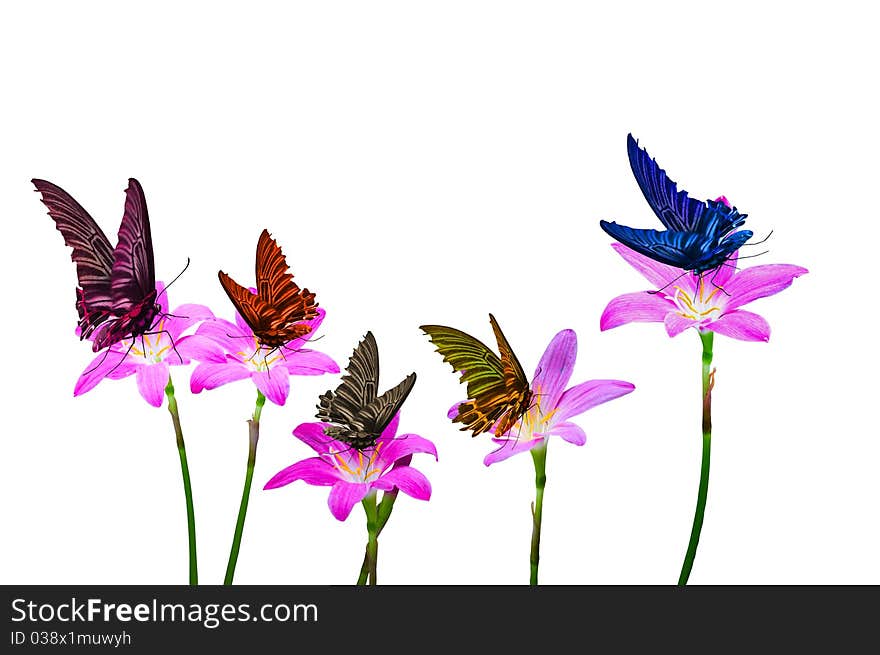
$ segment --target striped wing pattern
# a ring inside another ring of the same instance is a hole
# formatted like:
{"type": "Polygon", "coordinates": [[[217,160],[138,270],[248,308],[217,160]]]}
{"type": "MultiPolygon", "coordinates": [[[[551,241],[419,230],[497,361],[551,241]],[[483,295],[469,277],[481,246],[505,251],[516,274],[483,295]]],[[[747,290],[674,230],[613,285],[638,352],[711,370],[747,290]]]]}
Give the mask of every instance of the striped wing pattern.
{"type": "Polygon", "coordinates": [[[378,348],[373,334],[369,331],[355,349],[339,385],[335,390],[329,390],[319,397],[317,419],[330,424],[324,430],[328,436],[348,444],[353,448],[361,450],[372,446],[400,409],[413,387],[416,379],[415,372],[409,375],[395,387],[378,396],[379,364],[378,348]]]}
{"type": "Polygon", "coordinates": [[[500,357],[479,340],[455,328],[436,325],[424,325],[420,327],[429,337],[445,361],[461,374],[461,381],[467,383],[467,392],[469,400],[459,405],[457,416],[453,420],[464,424],[463,430],[471,430],[474,437],[493,428],[497,435],[506,433],[528,409],[532,394],[522,368],[494,317],[490,313],[490,319],[499,347],[500,357]]]}
{"type": "Polygon", "coordinates": [[[700,201],[690,198],[686,191],[677,189],[676,185],[630,134],[627,138],[628,155],[634,176],[647,201],[666,229],[665,231],[633,228],[606,221],[600,221],[600,225],[605,232],[621,243],[645,256],[670,266],[699,274],[719,267],[753,235],[749,230],[734,231],[744,223],[746,216],[727,204],[716,200],[700,201]]]}
{"type": "Polygon", "coordinates": [[[667,229],[677,231],[689,231],[695,228],[706,208],[706,203],[689,197],[686,191],[677,189],[677,184],[669,178],[664,170],[660,168],[655,159],[651,158],[645,149],[638,146],[637,142],[630,133],[627,138],[627,149],[631,168],[638,184],[651,208],[667,229]]]}
{"type": "Polygon", "coordinates": [[[131,178],[127,189],[124,215],[119,229],[117,246],[113,248],[106,236],[93,219],[66,191],[51,183],[37,178],[32,181],[68,246],[74,248],[71,256],[77,265],[78,286],[76,307],[80,317],[81,339],[91,338],[95,352],[124,339],[145,333],[150,329],[159,310],[156,299],[153,253],[146,202],[143,190],[138,181],[131,178]]]}
{"type": "Polygon", "coordinates": [[[139,182],[132,178],[127,189],[124,213],[118,234],[118,242],[113,254],[111,293],[115,312],[119,314],[129,311],[136,305],[155,293],[155,277],[153,249],[147,207],[143,190],[139,182]]]}
{"type": "Polygon", "coordinates": [[[264,228],[259,238],[256,255],[257,294],[253,294],[222,271],[218,273],[221,284],[234,305],[261,343],[269,347],[280,347],[293,339],[307,335],[311,328],[301,323],[317,316],[317,306],[314,293],[299,288],[288,271],[288,265],[280,247],[264,228]]]}
{"type": "Polygon", "coordinates": [[[66,245],[73,248],[71,258],[76,264],[79,284],[76,306],[80,319],[79,324],[82,331],[82,338],[87,338],[97,326],[111,315],[112,302],[111,291],[111,279],[114,260],[112,246],[100,227],[82,206],[65,191],[53,183],[38,178],[31,181],[41,195],[50,216],[63,236],[66,245]]]}

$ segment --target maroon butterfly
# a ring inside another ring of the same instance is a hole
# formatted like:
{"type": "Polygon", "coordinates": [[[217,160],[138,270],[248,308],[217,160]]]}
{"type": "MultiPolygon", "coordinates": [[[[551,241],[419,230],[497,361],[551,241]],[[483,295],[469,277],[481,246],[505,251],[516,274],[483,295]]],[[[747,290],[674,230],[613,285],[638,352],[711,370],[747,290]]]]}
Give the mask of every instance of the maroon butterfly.
{"type": "Polygon", "coordinates": [[[126,193],[124,212],[115,249],[89,213],[64,190],[48,181],[37,179],[32,180],[66,244],[73,248],[71,257],[77,266],[78,285],[76,302],[82,339],[92,337],[94,352],[125,339],[143,334],[150,330],[161,310],[157,302],[153,252],[147,207],[143,190],[139,182],[131,177],[126,193]]]}

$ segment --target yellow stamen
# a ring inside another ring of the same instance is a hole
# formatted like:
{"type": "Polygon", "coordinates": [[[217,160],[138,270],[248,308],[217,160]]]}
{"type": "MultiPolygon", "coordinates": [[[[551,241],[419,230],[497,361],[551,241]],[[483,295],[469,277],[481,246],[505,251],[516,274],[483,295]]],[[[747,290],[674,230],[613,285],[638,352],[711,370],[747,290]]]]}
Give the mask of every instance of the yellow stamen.
{"type": "Polygon", "coordinates": [[[689,295],[680,287],[676,286],[675,288],[680,292],[677,296],[677,299],[681,300],[687,307],[694,314],[698,313],[689,295]]]}
{"type": "Polygon", "coordinates": [[[135,353],[135,355],[143,357],[144,355],[144,353],[138,348],[132,346],[131,350],[135,353]]]}
{"type": "Polygon", "coordinates": [[[345,462],[342,457],[338,453],[334,453],[334,456],[342,469],[346,472],[352,475],[355,475],[355,472],[350,469],[345,462]]]}
{"type": "Polygon", "coordinates": [[[377,475],[377,476],[381,474],[381,469],[379,468],[376,468],[369,470],[366,474],[364,478],[365,481],[369,480],[371,476],[377,475]]]}
{"type": "Polygon", "coordinates": [[[167,345],[157,352],[155,354],[156,357],[162,357],[163,354],[171,348],[171,344],[167,345]]]}

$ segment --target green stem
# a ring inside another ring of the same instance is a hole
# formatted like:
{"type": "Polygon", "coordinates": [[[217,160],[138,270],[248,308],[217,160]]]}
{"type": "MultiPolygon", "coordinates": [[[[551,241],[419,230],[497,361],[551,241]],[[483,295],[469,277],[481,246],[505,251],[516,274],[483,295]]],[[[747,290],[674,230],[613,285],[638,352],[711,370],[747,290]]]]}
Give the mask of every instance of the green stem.
{"type": "MultiPolygon", "coordinates": [[[[394,489],[383,493],[382,501],[378,504],[378,517],[377,538],[381,533],[390,517],[391,512],[399,490],[395,487],[394,489]]],[[[357,582],[358,585],[364,585],[367,580],[369,572],[370,555],[369,544],[366,545],[364,557],[357,582]]]]}
{"type": "Polygon", "coordinates": [[[237,521],[225,576],[224,585],[232,585],[239,554],[248,505],[256,457],[259,434],[259,423],[262,409],[266,400],[265,395],[258,391],[255,409],[252,418],[248,421],[249,429],[249,448],[245,480],[240,505],[237,521]]]}
{"type": "Polygon", "coordinates": [[[710,464],[711,436],[711,395],[714,384],[714,370],[711,370],[714,333],[710,331],[699,332],[703,347],[702,356],[702,463],[697,502],[689,544],[684,560],[678,583],[681,587],[687,584],[693,565],[700,537],[704,516],[708,491],[710,464]]]}
{"type": "Polygon", "coordinates": [[[368,543],[367,544],[367,577],[361,576],[358,581],[359,586],[365,584],[373,585],[377,584],[376,574],[378,553],[378,535],[380,530],[379,525],[378,510],[375,491],[371,491],[362,501],[367,520],[368,543]]]}
{"type": "Polygon", "coordinates": [[[189,563],[189,585],[198,585],[196,541],[196,536],[193,499],[190,476],[181,425],[172,381],[170,375],[165,389],[165,393],[168,401],[168,409],[173,421],[181,467],[186,504],[188,531],[189,563]]]}
{"type": "Polygon", "coordinates": [[[536,447],[531,450],[535,468],[536,499],[532,506],[533,528],[531,541],[530,564],[531,568],[530,579],[530,585],[538,585],[538,579],[540,539],[544,488],[546,484],[546,464],[547,440],[545,439],[543,444],[536,447]]]}

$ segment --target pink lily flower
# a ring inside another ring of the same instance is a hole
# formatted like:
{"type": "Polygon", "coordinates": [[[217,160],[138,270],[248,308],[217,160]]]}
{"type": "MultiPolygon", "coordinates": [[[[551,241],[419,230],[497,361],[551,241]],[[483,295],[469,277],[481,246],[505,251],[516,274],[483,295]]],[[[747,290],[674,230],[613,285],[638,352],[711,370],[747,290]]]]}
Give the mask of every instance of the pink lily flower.
{"type": "MultiPolygon", "coordinates": [[[[530,451],[544,445],[548,437],[555,435],[576,446],[583,446],[586,442],[586,435],[582,428],[569,420],[597,406],[630,393],[636,388],[629,382],[608,379],[592,380],[580,383],[566,389],[575,365],[577,354],[577,335],[572,329],[566,329],[557,333],[548,345],[537,367],[531,386],[534,395],[530,409],[507,433],[491,438],[500,447],[485,456],[483,463],[487,466],[507,459],[519,453],[530,451]]],[[[457,404],[448,412],[451,419],[457,412],[457,404]]]]}
{"type": "Polygon", "coordinates": [[[712,331],[729,337],[746,341],[768,341],[770,337],[770,325],[762,316],[740,308],[757,299],[773,295],[790,286],[795,278],[808,273],[807,268],[786,264],[767,264],[736,270],[738,253],[734,253],[732,257],[715,272],[698,276],[655,261],[636,252],[621,244],[615,243],[611,247],[660,291],[654,292],[643,291],[624,294],[611,300],[601,315],[600,326],[602,331],[633,322],[663,322],[669,336],[674,337],[692,326],[700,331],[712,331]]]}
{"type": "MultiPolygon", "coordinates": [[[[138,389],[143,398],[153,407],[161,407],[170,373],[168,366],[188,365],[193,355],[188,346],[189,336],[180,337],[182,333],[200,321],[213,319],[214,315],[208,307],[198,304],[186,304],[178,306],[173,312],[168,313],[168,302],[163,283],[156,282],[157,301],[162,316],[150,333],[118,342],[99,353],[86,368],[77,381],[73,396],[78,396],[91,390],[105,378],[121,379],[135,374],[138,389]]],[[[79,335],[79,326],[76,331],[79,335]]]]}
{"type": "Polygon", "coordinates": [[[290,390],[289,375],[317,375],[340,372],[339,366],[326,354],[302,347],[312,338],[325,317],[324,308],[318,308],[316,317],[303,323],[310,326],[311,330],[306,336],[292,340],[280,348],[269,348],[260,344],[250,328],[237,311],[234,324],[222,318],[203,323],[192,338],[192,357],[200,361],[191,375],[190,388],[193,393],[199,393],[205,389],[213,389],[228,383],[243,379],[250,378],[265,398],[278,405],[284,405],[290,390]]]}
{"type": "Polygon", "coordinates": [[[417,453],[429,453],[437,457],[436,447],[431,441],[415,434],[396,435],[400,418],[399,412],[376,441],[375,446],[359,452],[346,444],[330,438],[324,432],[325,424],[320,422],[302,423],[293,431],[294,435],[314,450],[319,456],[302,460],[280,471],[267,482],[263,489],[273,489],[287,485],[297,480],[302,480],[311,485],[332,487],[328,499],[328,505],[333,516],[340,521],[346,520],[354,506],[361,501],[374,489],[388,492],[397,489],[416,499],[429,501],[432,487],[425,475],[408,464],[410,455],[417,453]]]}

